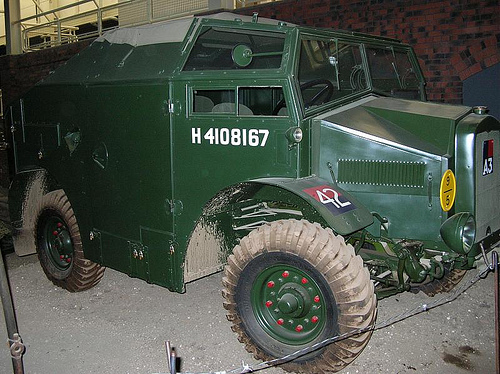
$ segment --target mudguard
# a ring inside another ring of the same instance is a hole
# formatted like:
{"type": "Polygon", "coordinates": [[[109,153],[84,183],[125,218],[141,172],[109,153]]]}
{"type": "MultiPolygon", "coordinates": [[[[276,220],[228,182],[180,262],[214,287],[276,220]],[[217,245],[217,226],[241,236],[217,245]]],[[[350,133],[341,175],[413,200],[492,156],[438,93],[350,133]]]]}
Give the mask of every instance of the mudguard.
{"type": "Polygon", "coordinates": [[[291,192],[301,198],[305,203],[309,205],[324,219],[325,223],[337,233],[341,235],[348,235],[367,227],[373,223],[373,215],[360,202],[347,192],[336,185],[321,178],[314,176],[298,179],[284,178],[264,178],[253,180],[251,182],[273,186],[291,192]]]}
{"type": "Polygon", "coordinates": [[[50,190],[49,182],[46,171],[42,169],[22,171],[16,175],[11,184],[9,191],[9,211],[11,223],[13,230],[13,238],[15,251],[17,255],[22,256],[35,253],[36,249],[34,243],[34,233],[35,221],[40,200],[45,193],[50,190]]]}

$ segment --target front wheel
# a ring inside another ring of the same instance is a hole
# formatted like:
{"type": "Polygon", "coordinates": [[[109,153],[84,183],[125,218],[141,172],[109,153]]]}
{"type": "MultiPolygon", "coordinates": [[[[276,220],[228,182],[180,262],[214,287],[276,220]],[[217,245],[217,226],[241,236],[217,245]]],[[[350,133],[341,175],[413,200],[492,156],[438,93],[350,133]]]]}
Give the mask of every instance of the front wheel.
{"type": "MultiPolygon", "coordinates": [[[[368,271],[363,266],[361,258],[355,255],[352,246],[345,243],[343,238],[334,235],[332,231],[306,221],[284,220],[270,223],[253,231],[241,241],[229,258],[223,279],[225,303],[228,318],[233,324],[233,329],[238,335],[239,339],[256,358],[266,360],[282,357],[331,337],[371,325],[376,317],[376,299],[368,271]]],[[[359,355],[371,336],[371,330],[334,343],[300,357],[282,366],[285,370],[308,373],[326,373],[341,370],[359,355]]]]}
{"type": "Polygon", "coordinates": [[[84,258],[79,228],[72,208],[63,190],[57,190],[43,195],[36,224],[36,247],[40,263],[47,277],[56,285],[72,292],[83,291],[96,285],[102,278],[105,268],[91,261],[84,258]]]}

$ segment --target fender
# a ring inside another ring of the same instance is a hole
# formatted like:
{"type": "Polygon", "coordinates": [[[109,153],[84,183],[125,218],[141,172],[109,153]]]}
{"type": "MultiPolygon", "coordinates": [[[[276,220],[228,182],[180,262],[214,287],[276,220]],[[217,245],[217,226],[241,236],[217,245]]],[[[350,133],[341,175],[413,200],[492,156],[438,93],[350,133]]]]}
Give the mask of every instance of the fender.
{"type": "Polygon", "coordinates": [[[50,183],[47,177],[47,172],[43,169],[33,169],[18,173],[14,178],[9,189],[9,214],[13,231],[12,235],[16,254],[20,256],[28,255],[36,252],[34,240],[34,231],[36,214],[36,210],[39,205],[41,197],[50,190],[50,183]]]}
{"type": "Polygon", "coordinates": [[[264,223],[286,218],[303,219],[320,223],[341,235],[349,235],[366,227],[373,223],[373,215],[359,201],[336,185],[315,176],[299,179],[285,178],[266,178],[251,180],[222,190],[207,203],[202,214],[196,223],[186,244],[185,256],[182,261],[184,270],[184,282],[189,282],[219,271],[223,268],[227,258],[242,235],[264,223]],[[269,214],[263,213],[258,216],[253,216],[255,220],[243,230],[235,224],[238,215],[240,203],[258,206],[259,202],[281,202],[294,209],[269,209],[269,214]]]}
{"type": "MultiPolygon", "coordinates": [[[[321,217],[327,226],[340,235],[349,235],[366,227],[373,223],[373,217],[369,210],[365,207],[355,198],[337,185],[315,176],[311,176],[304,178],[297,179],[285,178],[264,178],[251,181],[253,182],[273,186],[291,192],[301,198],[305,204],[310,205],[321,217]]],[[[265,199],[266,189],[263,189],[253,197],[265,199]]]]}

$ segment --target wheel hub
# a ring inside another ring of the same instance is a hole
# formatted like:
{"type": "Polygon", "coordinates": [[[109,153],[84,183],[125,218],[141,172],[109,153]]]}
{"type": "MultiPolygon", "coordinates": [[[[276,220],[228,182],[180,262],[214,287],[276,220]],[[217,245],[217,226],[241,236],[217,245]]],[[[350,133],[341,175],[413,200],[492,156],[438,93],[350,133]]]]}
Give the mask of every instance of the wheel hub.
{"type": "Polygon", "coordinates": [[[301,305],[300,306],[301,302],[291,293],[287,293],[281,297],[278,303],[278,307],[280,311],[281,312],[285,314],[291,314],[298,310],[301,305]]]}
{"type": "Polygon", "coordinates": [[[254,312],[262,328],[270,335],[278,340],[288,344],[297,345],[306,344],[318,336],[324,328],[326,321],[326,307],[322,301],[324,299],[321,291],[313,276],[295,267],[284,265],[277,265],[263,271],[255,280],[252,290],[252,300],[254,312]]]}
{"type": "Polygon", "coordinates": [[[45,247],[53,264],[58,268],[64,270],[70,267],[73,260],[73,255],[74,251],[69,230],[63,220],[58,217],[49,217],[45,224],[44,237],[45,247]]]}

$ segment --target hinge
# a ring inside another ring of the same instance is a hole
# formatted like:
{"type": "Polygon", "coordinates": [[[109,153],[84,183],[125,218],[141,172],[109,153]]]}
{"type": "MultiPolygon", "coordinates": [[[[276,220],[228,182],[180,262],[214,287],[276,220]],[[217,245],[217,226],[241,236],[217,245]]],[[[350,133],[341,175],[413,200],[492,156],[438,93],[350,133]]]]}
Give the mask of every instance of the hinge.
{"type": "Polygon", "coordinates": [[[174,104],[172,100],[170,98],[168,101],[168,109],[169,113],[173,114],[174,112],[174,104]]]}
{"type": "Polygon", "coordinates": [[[175,215],[179,215],[182,213],[183,209],[183,205],[182,201],[178,200],[174,200],[166,199],[165,202],[165,208],[167,212],[175,215]]]}

